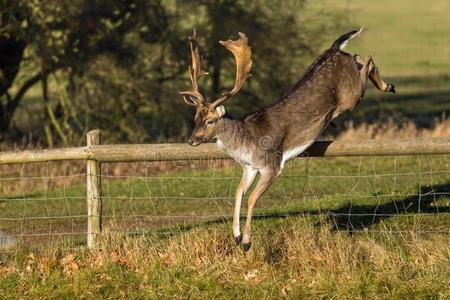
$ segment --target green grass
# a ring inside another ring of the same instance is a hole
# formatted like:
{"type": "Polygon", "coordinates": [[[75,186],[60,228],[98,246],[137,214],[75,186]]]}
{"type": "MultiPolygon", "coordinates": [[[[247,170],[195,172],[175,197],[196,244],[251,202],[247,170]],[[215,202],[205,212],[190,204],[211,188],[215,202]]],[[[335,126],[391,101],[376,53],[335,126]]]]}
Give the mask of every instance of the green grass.
{"type": "Polygon", "coordinates": [[[344,9],[348,11],[348,18],[353,27],[348,29],[366,28],[361,36],[349,43],[347,50],[352,53],[358,53],[363,56],[371,55],[380,68],[381,74],[388,76],[403,76],[439,74],[448,74],[450,69],[450,36],[448,35],[450,6],[446,0],[429,1],[419,0],[371,1],[363,1],[351,0],[341,1],[331,0],[324,4],[318,1],[313,4],[320,10],[328,11],[338,9],[344,9]]]}
{"type": "MultiPolygon", "coordinates": [[[[28,237],[13,250],[0,255],[0,290],[11,299],[23,297],[36,298],[119,298],[123,297],[144,298],[227,298],[240,296],[246,298],[312,297],[367,298],[403,298],[419,297],[444,298],[448,296],[449,269],[442,266],[450,264],[449,242],[450,214],[450,161],[447,156],[420,156],[340,159],[305,159],[288,163],[284,173],[257,204],[257,216],[254,221],[253,247],[246,255],[232,240],[229,215],[232,211],[234,190],[242,173],[239,167],[210,168],[192,167],[188,170],[172,171],[160,175],[136,176],[132,174],[144,174],[151,165],[137,164],[122,178],[108,177],[114,166],[105,166],[103,184],[105,230],[97,251],[85,250],[83,236],[51,239],[28,237]]],[[[86,229],[86,217],[48,220],[25,220],[34,216],[67,216],[86,215],[85,187],[81,182],[75,185],[1,196],[0,218],[18,218],[18,220],[1,222],[1,231],[13,234],[30,233],[80,232],[86,229]]]]}
{"type": "MultiPolygon", "coordinates": [[[[450,164],[446,156],[436,157],[417,157],[338,159],[306,159],[290,163],[281,176],[259,202],[257,206],[257,213],[263,214],[290,213],[348,213],[351,206],[351,212],[396,214],[401,213],[416,213],[419,209],[418,194],[425,194],[433,190],[448,191],[449,168],[450,164]]],[[[132,231],[136,229],[146,229],[161,225],[173,224],[176,218],[184,222],[206,219],[214,219],[230,216],[234,203],[234,192],[239,182],[241,174],[240,166],[224,168],[192,171],[183,171],[160,176],[138,176],[126,175],[122,178],[108,175],[108,170],[104,169],[103,188],[103,210],[106,223],[113,221],[132,231]]],[[[0,218],[7,219],[2,222],[2,230],[10,233],[19,234],[23,233],[36,234],[71,232],[83,232],[85,228],[86,216],[85,185],[81,183],[77,185],[51,190],[37,190],[30,193],[2,196],[0,218]],[[51,219],[32,219],[36,217],[48,217],[51,219]]],[[[444,197],[423,196],[421,200],[421,212],[437,212],[438,209],[447,210],[448,199],[444,197]]],[[[144,164],[139,168],[146,169],[144,164]]]]}

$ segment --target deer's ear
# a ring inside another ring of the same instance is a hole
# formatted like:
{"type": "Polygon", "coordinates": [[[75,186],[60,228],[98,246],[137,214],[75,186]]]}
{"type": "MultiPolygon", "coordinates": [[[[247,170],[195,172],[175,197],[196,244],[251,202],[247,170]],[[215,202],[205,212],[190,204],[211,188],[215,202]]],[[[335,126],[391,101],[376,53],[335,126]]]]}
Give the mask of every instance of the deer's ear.
{"type": "Polygon", "coordinates": [[[225,116],[225,107],[223,105],[219,105],[221,106],[218,106],[215,110],[219,118],[223,116],[224,114],[225,116]]]}

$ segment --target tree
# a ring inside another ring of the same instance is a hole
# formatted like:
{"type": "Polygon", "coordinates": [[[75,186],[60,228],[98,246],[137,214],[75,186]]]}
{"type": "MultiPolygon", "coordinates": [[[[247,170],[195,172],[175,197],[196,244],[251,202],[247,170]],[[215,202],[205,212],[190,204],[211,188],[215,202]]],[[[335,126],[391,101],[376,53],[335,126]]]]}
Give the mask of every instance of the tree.
{"type": "Polygon", "coordinates": [[[53,109],[48,107],[48,77],[61,69],[66,76],[68,91],[72,86],[74,77],[81,76],[86,68],[101,55],[110,54],[116,61],[133,63],[136,56],[136,49],[132,47],[125,40],[125,36],[145,17],[149,17],[144,13],[151,10],[152,3],[148,3],[141,1],[115,1],[111,0],[85,1],[52,0],[54,1],[4,1],[0,9],[0,15],[2,21],[0,35],[0,53],[3,58],[0,62],[0,96],[1,100],[0,111],[0,138],[8,130],[14,113],[26,91],[34,85],[41,82],[43,99],[47,105],[46,109],[49,119],[53,119],[53,126],[63,140],[65,136],[55,121],[55,113],[60,107],[53,109]],[[35,74],[28,79],[12,98],[8,92],[16,78],[20,65],[23,61],[25,47],[36,66],[35,74]]]}
{"type": "Polygon", "coordinates": [[[42,85],[39,106],[42,111],[40,126],[32,126],[38,137],[46,134],[46,144],[62,143],[67,144],[82,143],[84,131],[97,127],[106,131],[105,136],[112,141],[137,142],[178,139],[188,134],[193,124],[191,110],[183,105],[177,92],[189,84],[187,70],[190,60],[186,37],[195,26],[199,32],[203,56],[211,76],[201,82],[207,96],[214,97],[234,83],[234,68],[232,58],[216,41],[235,37],[238,31],[247,32],[254,55],[253,76],[241,94],[226,105],[237,116],[272,102],[292,84],[315,55],[328,33],[338,30],[340,17],[325,23],[310,20],[317,16],[309,14],[308,2],[304,0],[284,1],[282,6],[279,1],[267,0],[248,1],[238,0],[202,0],[194,2],[186,0],[163,1],[117,0],[47,0],[1,0],[0,54],[8,52],[14,55],[2,55],[0,62],[0,139],[5,136],[26,92],[38,83],[42,85]]]}

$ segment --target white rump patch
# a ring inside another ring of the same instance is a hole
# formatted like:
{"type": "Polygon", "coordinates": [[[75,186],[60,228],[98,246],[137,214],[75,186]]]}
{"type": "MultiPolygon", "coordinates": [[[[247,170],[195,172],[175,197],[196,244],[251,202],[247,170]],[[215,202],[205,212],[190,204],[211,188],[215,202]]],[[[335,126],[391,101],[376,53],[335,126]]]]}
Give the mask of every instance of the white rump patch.
{"type": "Polygon", "coordinates": [[[347,45],[349,41],[356,37],[362,32],[363,28],[362,26],[359,31],[352,35],[345,41],[339,46],[340,50],[343,50],[347,45]]]}
{"type": "Polygon", "coordinates": [[[311,145],[314,141],[313,139],[312,141],[308,141],[308,142],[300,146],[284,151],[282,158],[282,163],[281,161],[280,169],[283,169],[285,162],[289,160],[298,156],[299,155],[311,145]]]}

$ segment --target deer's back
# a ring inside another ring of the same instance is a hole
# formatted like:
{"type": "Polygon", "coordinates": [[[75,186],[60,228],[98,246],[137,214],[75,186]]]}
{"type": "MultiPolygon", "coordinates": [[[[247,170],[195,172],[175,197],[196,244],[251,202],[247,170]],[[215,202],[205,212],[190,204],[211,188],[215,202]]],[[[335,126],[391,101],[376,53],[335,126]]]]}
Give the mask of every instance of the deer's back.
{"type": "Polygon", "coordinates": [[[244,121],[247,131],[253,135],[271,137],[285,150],[290,149],[317,138],[326,127],[333,117],[336,111],[345,110],[346,103],[351,103],[355,97],[361,97],[362,93],[358,78],[358,68],[352,56],[339,50],[329,49],[324,52],[307,70],[296,84],[276,103],[246,117],[244,121]]]}

